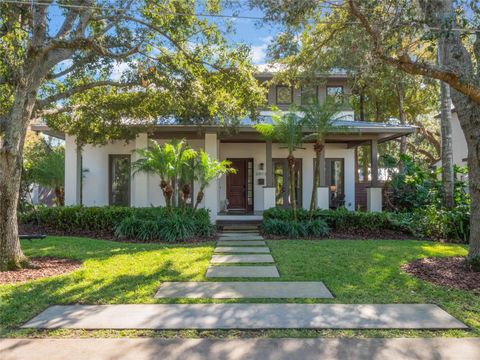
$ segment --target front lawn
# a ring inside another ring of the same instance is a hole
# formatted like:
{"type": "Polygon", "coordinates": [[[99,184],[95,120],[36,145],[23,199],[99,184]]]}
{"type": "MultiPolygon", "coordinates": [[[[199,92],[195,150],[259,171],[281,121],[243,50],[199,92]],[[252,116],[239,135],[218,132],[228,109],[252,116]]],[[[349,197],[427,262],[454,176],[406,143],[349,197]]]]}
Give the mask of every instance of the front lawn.
{"type": "MultiPolygon", "coordinates": [[[[154,300],[153,295],[161,281],[205,281],[204,275],[214,248],[214,243],[186,245],[132,244],[68,237],[51,237],[44,240],[22,244],[27,256],[45,256],[64,257],[84,260],[83,267],[70,274],[13,285],[0,285],[0,336],[182,336],[186,337],[207,336],[221,337],[256,336],[268,337],[313,336],[480,336],[480,295],[469,292],[432,285],[403,273],[400,267],[403,263],[426,256],[449,256],[466,254],[466,247],[429,242],[381,240],[368,241],[332,240],[315,241],[301,240],[273,240],[268,242],[283,280],[301,281],[306,280],[322,280],[335,296],[333,300],[288,300],[293,302],[380,303],[435,303],[471,327],[473,331],[428,331],[370,330],[366,331],[318,330],[215,331],[97,331],[60,330],[40,331],[15,329],[20,325],[50,305],[78,303],[88,304],[165,302],[165,300],[154,300]]],[[[178,302],[221,302],[222,300],[197,300],[179,299],[178,302]]],[[[269,302],[263,299],[249,302],[269,302]]],[[[239,300],[228,300],[223,302],[237,302],[239,300]]]]}

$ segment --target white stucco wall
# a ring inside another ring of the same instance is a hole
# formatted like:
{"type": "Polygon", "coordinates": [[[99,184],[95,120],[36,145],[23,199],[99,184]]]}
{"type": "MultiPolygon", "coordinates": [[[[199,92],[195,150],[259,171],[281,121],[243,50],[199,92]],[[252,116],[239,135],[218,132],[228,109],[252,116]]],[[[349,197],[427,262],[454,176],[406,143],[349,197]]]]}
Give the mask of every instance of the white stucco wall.
{"type": "Polygon", "coordinates": [[[455,111],[452,115],[452,141],[453,161],[455,165],[462,166],[467,166],[467,162],[462,160],[468,158],[468,149],[465,137],[462,129],[459,122],[458,116],[455,111]]]}
{"type": "MultiPolygon", "coordinates": [[[[135,148],[135,141],[127,143],[120,140],[104,146],[85,146],[83,153],[83,169],[88,169],[83,180],[83,204],[87,206],[99,206],[108,205],[108,162],[109,154],[131,154],[135,148]]],[[[266,143],[218,143],[218,157],[222,160],[229,158],[254,158],[254,211],[263,211],[264,197],[263,185],[257,184],[260,178],[266,179],[265,165],[263,171],[259,169],[259,163],[266,163],[266,143]]],[[[354,176],[355,166],[354,149],[349,149],[343,144],[327,144],[325,150],[325,158],[343,158],[345,167],[345,206],[351,210],[355,210],[355,180],[354,176]]],[[[312,144],[305,144],[304,148],[295,152],[295,158],[302,158],[302,174],[303,178],[302,205],[308,209],[313,183],[313,160],[315,156],[312,144]]],[[[148,175],[148,205],[160,206],[164,205],[164,199],[159,186],[160,178],[154,175],[148,175]]],[[[226,177],[222,177],[218,182],[218,210],[224,209],[226,196],[226,177]]],[[[279,144],[272,144],[272,158],[287,158],[287,151],[279,144]]],[[[191,147],[197,150],[204,147],[204,139],[188,141],[191,147]]],[[[135,180],[132,180],[131,203],[135,205],[135,180]]],[[[168,139],[159,139],[158,143],[165,143],[168,139]]],[[[194,184],[195,196],[198,189],[198,184],[194,184]]],[[[66,181],[73,181],[67,174],[66,181]]],[[[67,148],[72,145],[67,141],[67,148]]]]}
{"type": "MultiPolygon", "coordinates": [[[[458,114],[454,111],[452,114],[452,142],[453,162],[455,165],[462,166],[467,166],[467,161],[462,161],[468,157],[468,148],[466,140],[458,118],[458,114]]],[[[434,165],[441,168],[442,164],[441,160],[434,165]]]]}
{"type": "MultiPolygon", "coordinates": [[[[116,141],[104,146],[93,146],[89,145],[85,146],[82,153],[83,169],[89,170],[84,173],[83,186],[83,204],[87,206],[103,206],[109,204],[108,173],[109,159],[109,155],[132,154],[135,147],[135,140],[128,143],[121,141],[116,141]]],[[[132,180],[131,197],[131,202],[134,203],[135,197],[135,192],[133,186],[134,182],[132,180]]],[[[68,147],[68,143],[65,145],[68,147]]]]}

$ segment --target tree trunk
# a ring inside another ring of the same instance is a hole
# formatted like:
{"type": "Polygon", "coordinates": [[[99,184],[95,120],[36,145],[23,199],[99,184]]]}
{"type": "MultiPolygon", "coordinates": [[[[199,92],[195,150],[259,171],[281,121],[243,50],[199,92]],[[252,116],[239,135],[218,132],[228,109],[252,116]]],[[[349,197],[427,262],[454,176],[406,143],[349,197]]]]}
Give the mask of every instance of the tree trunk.
{"type": "Polygon", "coordinates": [[[165,199],[166,207],[169,208],[171,207],[171,200],[173,191],[172,187],[167,181],[163,180],[162,180],[160,184],[160,187],[163,193],[165,199]]]}
{"type": "Polygon", "coordinates": [[[196,210],[197,209],[199,204],[200,204],[204,197],[204,187],[202,187],[198,193],[196,199],[196,204],[195,202],[194,210],[196,210]]]}
{"type": "Polygon", "coordinates": [[[54,190],[55,194],[55,203],[59,206],[64,206],[64,189],[61,187],[57,186],[54,190]]]}
{"type": "Polygon", "coordinates": [[[452,139],[452,121],[451,104],[450,89],[449,85],[443,82],[440,82],[441,88],[441,148],[442,170],[442,181],[444,189],[443,198],[445,207],[450,208],[454,207],[454,179],[453,162],[452,139]]]}
{"type": "Polygon", "coordinates": [[[32,114],[35,102],[37,86],[27,86],[27,79],[22,79],[19,84],[15,92],[15,100],[4,128],[0,150],[0,271],[22,268],[22,263],[27,261],[21,249],[18,233],[17,208],[19,196],[22,162],[22,156],[24,141],[28,124],[32,114]]]}
{"type": "Polygon", "coordinates": [[[467,142],[468,148],[469,186],[470,200],[471,198],[470,209],[470,238],[468,259],[480,259],[480,104],[472,102],[467,96],[452,89],[451,96],[454,104],[467,142]]]}
{"type": "MultiPolygon", "coordinates": [[[[452,102],[449,85],[442,81],[440,81],[441,97],[441,150],[442,168],[443,198],[444,206],[451,209],[454,205],[454,180],[453,161],[452,138],[452,114],[451,110],[452,106],[452,102]]],[[[446,58],[446,53],[445,38],[441,37],[439,41],[437,59],[439,65],[444,65],[446,58]]]]}
{"type": "Polygon", "coordinates": [[[288,162],[290,177],[289,175],[290,195],[290,205],[292,209],[293,220],[297,220],[296,202],[295,189],[295,159],[293,155],[294,154],[289,154],[288,159],[287,157],[288,162]]]}
{"type": "MultiPolygon", "coordinates": [[[[404,104],[404,92],[403,85],[399,79],[396,84],[396,88],[398,101],[399,119],[401,125],[405,125],[406,122],[404,104]]],[[[400,143],[399,154],[402,155],[406,154],[407,150],[407,136],[401,136],[400,143]]],[[[399,166],[399,172],[403,174],[405,166],[403,161],[400,161],[399,166]]]]}
{"type": "Polygon", "coordinates": [[[323,151],[324,145],[318,142],[314,145],[314,149],[316,154],[316,159],[314,171],[313,184],[312,194],[311,198],[310,209],[311,215],[313,215],[313,213],[317,207],[317,190],[319,185],[320,171],[320,164],[321,152],[323,151]]]}
{"type": "Polygon", "coordinates": [[[363,89],[360,91],[359,102],[360,121],[365,121],[365,96],[363,90],[363,89]]]}

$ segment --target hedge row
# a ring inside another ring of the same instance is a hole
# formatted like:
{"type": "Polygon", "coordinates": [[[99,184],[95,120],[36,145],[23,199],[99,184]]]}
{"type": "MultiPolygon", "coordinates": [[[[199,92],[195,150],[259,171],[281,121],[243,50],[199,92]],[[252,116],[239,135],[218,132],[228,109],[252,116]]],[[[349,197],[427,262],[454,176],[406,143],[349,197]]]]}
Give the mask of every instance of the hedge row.
{"type": "MultiPolygon", "coordinates": [[[[401,223],[390,213],[383,212],[375,213],[355,211],[348,211],[345,207],[334,211],[330,210],[317,210],[312,214],[308,211],[304,209],[298,209],[297,214],[298,222],[308,222],[314,220],[319,220],[324,221],[327,226],[332,230],[366,230],[371,231],[384,230],[405,231],[405,226],[401,223]]],[[[263,214],[264,222],[273,219],[285,221],[290,221],[292,218],[292,213],[290,209],[278,208],[273,208],[266,210],[263,214]]]]}
{"type": "Polygon", "coordinates": [[[183,241],[195,238],[211,236],[216,231],[210,221],[209,212],[204,209],[193,210],[189,208],[183,209],[168,209],[159,207],[137,208],[109,206],[101,207],[89,207],[73,206],[71,207],[39,207],[19,215],[19,223],[39,226],[57,231],[74,233],[94,233],[100,236],[105,235],[144,241],[183,241]]]}

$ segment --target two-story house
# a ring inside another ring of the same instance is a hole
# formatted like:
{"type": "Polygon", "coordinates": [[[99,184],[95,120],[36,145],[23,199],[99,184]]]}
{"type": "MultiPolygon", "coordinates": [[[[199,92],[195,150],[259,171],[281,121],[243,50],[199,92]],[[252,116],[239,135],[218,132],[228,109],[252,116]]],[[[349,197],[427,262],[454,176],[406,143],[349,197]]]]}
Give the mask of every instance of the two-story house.
{"type": "MultiPolygon", "coordinates": [[[[147,147],[149,139],[163,143],[174,138],[185,138],[193,149],[205,149],[211,157],[230,160],[238,171],[212,183],[206,190],[202,206],[210,209],[212,221],[233,220],[259,220],[263,210],[277,206],[288,206],[290,197],[288,188],[287,151],[282,145],[266,141],[257,133],[249,119],[245,119],[234,134],[225,130],[222,126],[195,126],[170,124],[157,126],[152,132],[139,134],[135,141],[115,141],[102,147],[86,145],[79,155],[73,136],[65,136],[66,157],[65,200],[67,205],[79,204],[81,199],[84,206],[122,205],[140,207],[165,205],[157,176],[142,173],[131,176],[129,165],[135,158],[134,150],[147,147]],[[82,174],[82,168],[89,171],[82,174]]],[[[371,174],[373,186],[367,190],[367,202],[369,211],[380,211],[382,206],[381,188],[375,187],[378,179],[377,144],[412,133],[412,127],[354,120],[354,112],[350,110],[341,113],[336,123],[343,128],[348,125],[347,131],[333,132],[327,136],[321,163],[321,183],[318,189],[318,207],[331,208],[341,205],[355,211],[355,150],[358,145],[371,144],[372,154],[371,174]]],[[[279,85],[269,85],[267,103],[286,111],[294,104],[309,104],[315,99],[321,103],[329,96],[336,97],[340,101],[350,93],[346,74],[338,72],[325,76],[314,85],[295,87],[279,85]]],[[[313,174],[315,154],[312,143],[307,143],[294,154],[297,159],[295,181],[296,198],[300,207],[308,207],[313,185],[313,174]]],[[[260,82],[271,80],[274,74],[267,69],[255,75],[260,82]]],[[[271,111],[261,111],[261,121],[271,121],[271,111]]],[[[39,125],[36,130],[49,131],[39,125]]]]}

